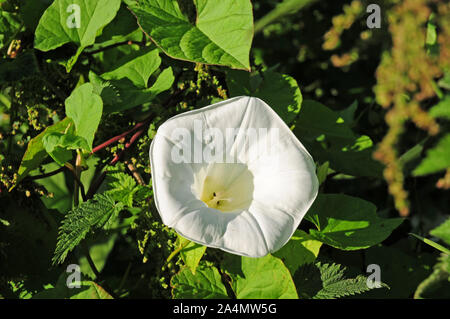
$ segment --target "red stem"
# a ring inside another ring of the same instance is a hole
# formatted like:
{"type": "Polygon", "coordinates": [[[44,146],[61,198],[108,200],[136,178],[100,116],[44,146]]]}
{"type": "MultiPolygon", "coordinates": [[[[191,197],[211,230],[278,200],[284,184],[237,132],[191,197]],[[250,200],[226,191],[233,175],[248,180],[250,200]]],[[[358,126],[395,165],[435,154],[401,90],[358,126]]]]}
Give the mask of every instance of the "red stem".
{"type": "Polygon", "coordinates": [[[144,131],[144,129],[142,129],[133,134],[133,135],[130,139],[125,145],[125,148],[118,154],[114,157],[110,163],[110,165],[114,165],[118,162],[125,151],[141,136],[144,131]]]}
{"type": "Polygon", "coordinates": [[[91,154],[95,153],[104,148],[116,142],[125,137],[132,132],[133,132],[148,122],[148,118],[147,120],[145,120],[136,124],[133,128],[112,138],[97,146],[92,150],[91,154]]]}

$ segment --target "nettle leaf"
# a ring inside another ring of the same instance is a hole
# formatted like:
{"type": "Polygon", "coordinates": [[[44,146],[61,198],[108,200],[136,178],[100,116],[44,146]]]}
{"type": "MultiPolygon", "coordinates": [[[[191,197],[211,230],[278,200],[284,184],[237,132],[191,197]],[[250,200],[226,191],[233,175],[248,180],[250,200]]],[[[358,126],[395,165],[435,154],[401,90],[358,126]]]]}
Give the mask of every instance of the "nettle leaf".
{"type": "Polygon", "coordinates": [[[216,267],[203,267],[205,266],[197,268],[195,275],[188,267],[184,267],[171,279],[172,295],[174,299],[223,299],[228,298],[226,289],[222,282],[221,276],[216,267]]]}
{"type": "Polygon", "coordinates": [[[121,103],[122,101],[120,97],[120,92],[118,88],[109,81],[104,80],[97,75],[93,71],[89,71],[89,78],[90,82],[93,86],[93,92],[101,97],[105,107],[105,113],[108,107],[118,103],[121,103]]]}
{"type": "Polygon", "coordinates": [[[64,133],[52,132],[44,136],[43,143],[44,147],[47,152],[58,164],[62,166],[68,161],[72,158],[72,151],[70,150],[81,149],[89,152],[90,148],[86,140],[82,137],[73,135],[69,133],[64,133]]]}
{"type": "Polygon", "coordinates": [[[419,165],[413,172],[413,176],[420,176],[435,173],[450,167],[450,134],[447,134],[441,138],[438,143],[435,147],[427,151],[426,157],[422,161],[419,165]]]}
{"type": "Polygon", "coordinates": [[[43,51],[49,51],[71,42],[78,45],[78,50],[67,66],[68,71],[69,71],[85,47],[94,44],[96,37],[103,27],[110,23],[116,15],[120,7],[121,0],[55,0],[47,9],[42,16],[36,29],[34,45],[36,49],[43,51]]]}
{"type": "Polygon", "coordinates": [[[247,72],[231,70],[227,72],[227,84],[231,97],[246,95],[260,98],[273,108],[282,119],[288,124],[292,122],[299,113],[302,103],[302,95],[299,87],[295,79],[288,75],[270,71],[265,71],[261,73],[251,74],[247,72]]]}
{"type": "Polygon", "coordinates": [[[165,0],[127,0],[125,1],[136,16],[141,27],[146,33],[166,54],[172,58],[207,64],[222,65],[238,69],[250,70],[249,55],[253,34],[253,16],[251,2],[247,0],[219,1],[195,0],[196,14],[195,23],[191,23],[189,17],[183,14],[177,1],[165,0]]]}
{"type": "Polygon", "coordinates": [[[329,161],[331,169],[343,173],[355,176],[365,176],[382,178],[382,174],[383,166],[372,158],[374,147],[372,140],[367,136],[359,136],[354,133],[341,115],[318,102],[310,100],[305,100],[295,123],[294,133],[302,142],[314,158],[320,162],[324,162],[329,161]]]}
{"type": "Polygon", "coordinates": [[[101,120],[103,105],[101,97],[94,92],[94,86],[90,83],[85,83],[75,89],[65,102],[67,116],[71,118],[75,125],[76,135],[84,138],[87,142],[91,151],[95,133],[101,120]]]}
{"type": "Polygon", "coordinates": [[[232,279],[231,285],[235,294],[238,299],[294,299],[298,298],[297,292],[293,281],[289,271],[280,259],[270,255],[260,258],[240,257],[235,255],[227,254],[223,264],[224,268],[232,279]]]}
{"type": "Polygon", "coordinates": [[[192,272],[194,274],[196,273],[196,269],[206,250],[206,246],[201,245],[188,240],[182,236],[178,235],[177,242],[179,247],[180,246],[184,248],[180,252],[180,256],[185,264],[192,272]]]}
{"type": "Polygon", "coordinates": [[[307,219],[315,224],[318,230],[310,229],[311,236],[324,243],[333,247],[344,250],[355,250],[368,248],[385,240],[391,233],[396,228],[404,221],[400,218],[392,218],[386,219],[378,217],[375,205],[362,199],[341,194],[319,194],[306,216],[307,219]]]}
{"type": "Polygon", "coordinates": [[[105,180],[109,189],[104,192],[116,201],[120,202],[124,205],[129,207],[133,207],[133,200],[135,195],[140,189],[133,177],[127,174],[120,172],[113,172],[108,174],[105,180]]]}
{"type": "Polygon", "coordinates": [[[319,253],[322,242],[318,241],[308,234],[301,230],[296,230],[294,234],[286,245],[282,248],[273,254],[276,257],[280,258],[284,263],[291,273],[293,275],[300,266],[304,264],[311,263],[315,260],[319,253]]]}
{"type": "Polygon", "coordinates": [[[87,233],[93,229],[97,229],[101,228],[108,229],[124,206],[120,203],[116,203],[108,194],[96,194],[93,199],[87,201],[82,203],[71,211],[67,213],[63,222],[59,230],[58,240],[53,259],[52,260],[54,264],[62,263],[65,259],[68,253],[76,247],[85,237],[87,233]]]}
{"type": "Polygon", "coordinates": [[[161,63],[158,50],[155,49],[151,51],[144,50],[128,56],[118,63],[114,69],[99,76],[90,71],[89,78],[97,92],[103,87],[100,91],[102,98],[105,97],[105,112],[120,112],[151,101],[160,93],[167,90],[172,86],[174,79],[172,68],[168,67],[159,73],[154,83],[148,88],[149,77],[158,70],[161,63]],[[107,94],[111,97],[111,91],[104,88],[111,87],[116,94],[116,97],[108,98],[107,94]]]}
{"type": "Polygon", "coordinates": [[[450,254],[442,254],[439,258],[437,263],[434,266],[433,272],[419,284],[414,294],[414,299],[432,298],[435,299],[446,299],[450,298],[450,254]]]}
{"type": "Polygon", "coordinates": [[[431,235],[437,237],[442,240],[449,245],[450,245],[450,218],[448,218],[445,222],[440,225],[432,230],[430,232],[431,235]]]}
{"type": "MultiPolygon", "coordinates": [[[[312,264],[312,263],[303,265],[295,274],[294,278],[300,298],[311,299],[331,299],[358,294],[375,288],[367,284],[367,277],[360,275],[355,278],[346,278],[345,275],[346,268],[344,266],[337,264],[323,264],[319,262],[318,263],[312,264]]],[[[387,284],[380,283],[382,287],[387,287],[387,284]]]]}
{"type": "Polygon", "coordinates": [[[70,118],[66,117],[61,121],[54,124],[48,127],[42,132],[38,135],[29,141],[27,148],[18,171],[18,176],[16,184],[18,183],[25,177],[33,170],[39,167],[42,162],[48,155],[44,147],[43,138],[48,134],[54,132],[63,132],[68,126],[71,122],[70,118]]]}

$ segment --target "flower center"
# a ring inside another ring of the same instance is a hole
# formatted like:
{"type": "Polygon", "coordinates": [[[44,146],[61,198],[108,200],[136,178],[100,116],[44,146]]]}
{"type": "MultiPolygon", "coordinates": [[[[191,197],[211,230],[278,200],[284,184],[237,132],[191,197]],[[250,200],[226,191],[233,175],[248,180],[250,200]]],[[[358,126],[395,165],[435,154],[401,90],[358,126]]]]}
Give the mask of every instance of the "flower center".
{"type": "Polygon", "coordinates": [[[195,182],[193,186],[197,194],[199,199],[203,201],[207,206],[225,212],[232,212],[241,211],[249,207],[253,198],[253,176],[244,164],[234,163],[212,163],[198,172],[195,177],[195,182]]]}

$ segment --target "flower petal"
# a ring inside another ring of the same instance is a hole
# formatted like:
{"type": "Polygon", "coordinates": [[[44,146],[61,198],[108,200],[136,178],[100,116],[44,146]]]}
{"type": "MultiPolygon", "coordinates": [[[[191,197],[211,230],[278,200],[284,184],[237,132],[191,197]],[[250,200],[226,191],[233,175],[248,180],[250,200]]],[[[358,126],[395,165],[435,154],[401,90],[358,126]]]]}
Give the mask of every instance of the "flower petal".
{"type": "Polygon", "coordinates": [[[236,254],[253,257],[260,257],[280,249],[290,238],[318,194],[318,182],[313,159],[289,128],[273,110],[262,100],[252,97],[237,97],[196,110],[187,112],[173,117],[160,126],[150,148],[150,154],[155,203],[164,223],[173,228],[183,236],[195,242],[236,254]],[[205,186],[208,197],[209,191],[214,195],[212,203],[221,196],[242,199],[239,194],[249,194],[241,197],[252,200],[242,211],[233,211],[238,205],[230,205],[232,212],[208,207],[211,202],[200,200],[205,186]],[[235,161],[235,165],[243,165],[246,169],[238,169],[227,163],[222,166],[206,162],[204,150],[208,151],[211,156],[219,146],[224,146],[223,162],[235,161]],[[212,189],[229,186],[233,188],[217,195],[212,189]],[[240,172],[249,172],[243,184],[236,175],[240,172]],[[226,137],[224,141],[216,141],[222,137],[226,137]],[[248,175],[253,179],[250,183],[248,175]]]}

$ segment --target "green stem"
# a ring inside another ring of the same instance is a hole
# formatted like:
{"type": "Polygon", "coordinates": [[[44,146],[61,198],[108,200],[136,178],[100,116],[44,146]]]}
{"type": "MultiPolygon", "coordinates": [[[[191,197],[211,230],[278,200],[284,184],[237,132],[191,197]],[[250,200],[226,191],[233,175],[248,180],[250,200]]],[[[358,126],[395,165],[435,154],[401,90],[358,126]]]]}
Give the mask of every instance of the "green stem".
{"type": "Polygon", "coordinates": [[[48,173],[38,175],[30,176],[27,178],[30,180],[35,180],[47,178],[60,173],[63,172],[66,167],[64,166],[48,173]]]}
{"type": "Polygon", "coordinates": [[[169,256],[166,260],[166,264],[168,264],[179,252],[187,246],[190,242],[188,239],[187,241],[176,248],[169,256]]]}
{"type": "Polygon", "coordinates": [[[74,198],[73,202],[75,207],[77,207],[79,203],[79,191],[81,182],[80,180],[82,169],[81,167],[82,163],[82,157],[81,153],[79,149],[77,149],[77,155],[75,164],[74,177],[75,175],[74,190],[74,198]]]}
{"type": "Polygon", "coordinates": [[[94,263],[92,258],[91,258],[88,246],[87,247],[86,243],[83,243],[83,248],[85,252],[85,255],[89,265],[95,276],[95,279],[98,280],[99,280],[100,276],[100,274],[94,263]]]}
{"type": "Polygon", "coordinates": [[[431,240],[420,236],[413,233],[409,233],[409,235],[411,235],[422,241],[427,244],[431,246],[445,254],[450,255],[450,250],[443,246],[431,240]]]}
{"type": "Polygon", "coordinates": [[[119,286],[117,290],[118,293],[120,293],[120,292],[123,287],[130,272],[132,264],[130,261],[123,276],[120,282],[119,286]]]}

